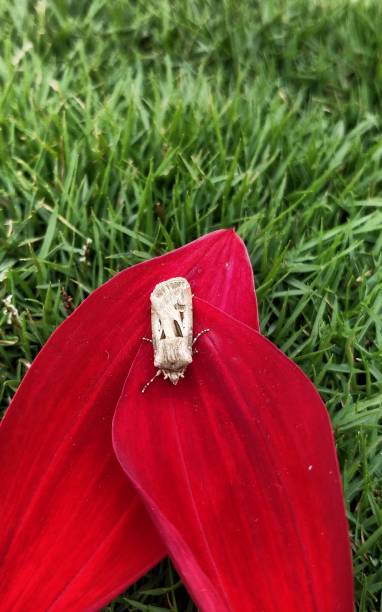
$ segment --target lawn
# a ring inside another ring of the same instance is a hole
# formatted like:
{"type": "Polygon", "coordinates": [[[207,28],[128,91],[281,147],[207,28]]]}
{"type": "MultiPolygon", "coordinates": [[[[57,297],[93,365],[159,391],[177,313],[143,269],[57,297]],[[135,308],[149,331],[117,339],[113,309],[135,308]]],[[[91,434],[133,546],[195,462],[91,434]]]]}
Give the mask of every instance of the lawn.
{"type": "MultiPolygon", "coordinates": [[[[249,249],[256,281],[262,331],[309,375],[327,404],[335,432],[351,532],[358,612],[382,612],[382,448],[381,444],[382,344],[382,7],[379,1],[236,0],[76,1],[0,2],[0,301],[0,397],[5,410],[31,361],[57,325],[93,290],[123,268],[172,249],[216,228],[235,227],[249,249]]],[[[164,561],[106,610],[191,611],[195,609],[168,561],[164,561]]]]}

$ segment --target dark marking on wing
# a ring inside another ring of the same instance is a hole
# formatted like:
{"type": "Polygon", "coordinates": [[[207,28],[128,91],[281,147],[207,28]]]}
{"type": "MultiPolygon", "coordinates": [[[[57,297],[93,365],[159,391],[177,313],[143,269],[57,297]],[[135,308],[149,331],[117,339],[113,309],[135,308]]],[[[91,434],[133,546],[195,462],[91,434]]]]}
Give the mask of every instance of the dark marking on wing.
{"type": "Polygon", "coordinates": [[[182,304],[178,302],[175,305],[175,309],[179,311],[181,322],[185,321],[184,320],[184,313],[186,308],[185,304],[182,304]]]}
{"type": "Polygon", "coordinates": [[[183,337],[182,329],[181,328],[178,322],[179,321],[174,320],[175,333],[176,337],[183,337]]]}

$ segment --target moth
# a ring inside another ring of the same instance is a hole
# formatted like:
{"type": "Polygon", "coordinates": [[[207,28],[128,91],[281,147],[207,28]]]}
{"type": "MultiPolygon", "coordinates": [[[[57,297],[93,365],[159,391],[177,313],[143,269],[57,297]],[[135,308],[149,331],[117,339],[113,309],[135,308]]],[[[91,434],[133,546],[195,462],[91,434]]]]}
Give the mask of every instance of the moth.
{"type": "Polygon", "coordinates": [[[205,329],[193,339],[193,320],[192,293],[191,288],[187,280],[181,277],[174,277],[156,285],[150,297],[151,305],[151,317],[152,339],[143,338],[153,344],[154,358],[154,366],[158,369],[154,377],[145,384],[142,390],[143,393],[157,376],[161,374],[173,384],[175,385],[184,377],[187,366],[193,362],[193,345],[200,336],[210,330],[205,329]]]}

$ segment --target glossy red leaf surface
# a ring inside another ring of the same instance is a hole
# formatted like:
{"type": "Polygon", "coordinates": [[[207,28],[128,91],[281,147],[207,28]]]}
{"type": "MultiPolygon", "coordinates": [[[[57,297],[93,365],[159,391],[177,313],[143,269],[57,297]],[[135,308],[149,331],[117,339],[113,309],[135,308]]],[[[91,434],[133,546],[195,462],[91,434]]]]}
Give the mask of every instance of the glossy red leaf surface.
{"type": "Polygon", "coordinates": [[[54,333],[40,352],[22,382],[0,427],[0,502],[1,516],[0,539],[0,588],[2,608],[13,612],[29,610],[79,611],[98,609],[139,577],[167,553],[143,506],[115,457],[111,441],[111,421],[126,377],[143,335],[150,333],[150,294],[155,284],[172,276],[183,275],[191,282],[194,293],[217,305],[256,328],[258,324],[252,272],[245,247],[233,231],[218,231],[175,251],[123,271],[89,296],[84,302],[54,333]]]}
{"type": "Polygon", "coordinates": [[[353,596],[350,551],[340,478],[332,433],[326,409],[313,385],[296,365],[260,334],[200,300],[195,300],[195,329],[211,328],[211,332],[200,339],[198,351],[183,380],[175,387],[163,379],[157,379],[143,395],[140,390],[152,371],[152,350],[150,346],[142,346],[133,364],[117,409],[113,425],[114,447],[121,464],[139,492],[194,600],[203,612],[353,612],[353,596]]]}

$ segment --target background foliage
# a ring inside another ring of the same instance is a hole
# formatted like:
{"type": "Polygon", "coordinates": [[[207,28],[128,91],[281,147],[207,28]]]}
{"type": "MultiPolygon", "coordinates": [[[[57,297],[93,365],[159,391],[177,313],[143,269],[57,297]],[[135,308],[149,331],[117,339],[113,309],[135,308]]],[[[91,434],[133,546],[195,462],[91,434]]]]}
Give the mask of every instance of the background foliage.
{"type": "MultiPolygon", "coordinates": [[[[2,403],[6,407],[27,367],[54,328],[88,293],[122,268],[173,248],[216,228],[235,226],[249,248],[256,279],[263,333],[300,365],[314,381],[327,404],[335,429],[352,537],[358,611],[382,612],[382,454],[380,433],[382,365],[381,352],[382,328],[382,134],[381,117],[382,75],[382,8],[380,2],[273,0],[262,2],[246,0],[121,0],[9,2],[0,0],[0,301],[0,386],[2,403]]],[[[195,608],[166,560],[107,610],[190,611],[195,608]]]]}

